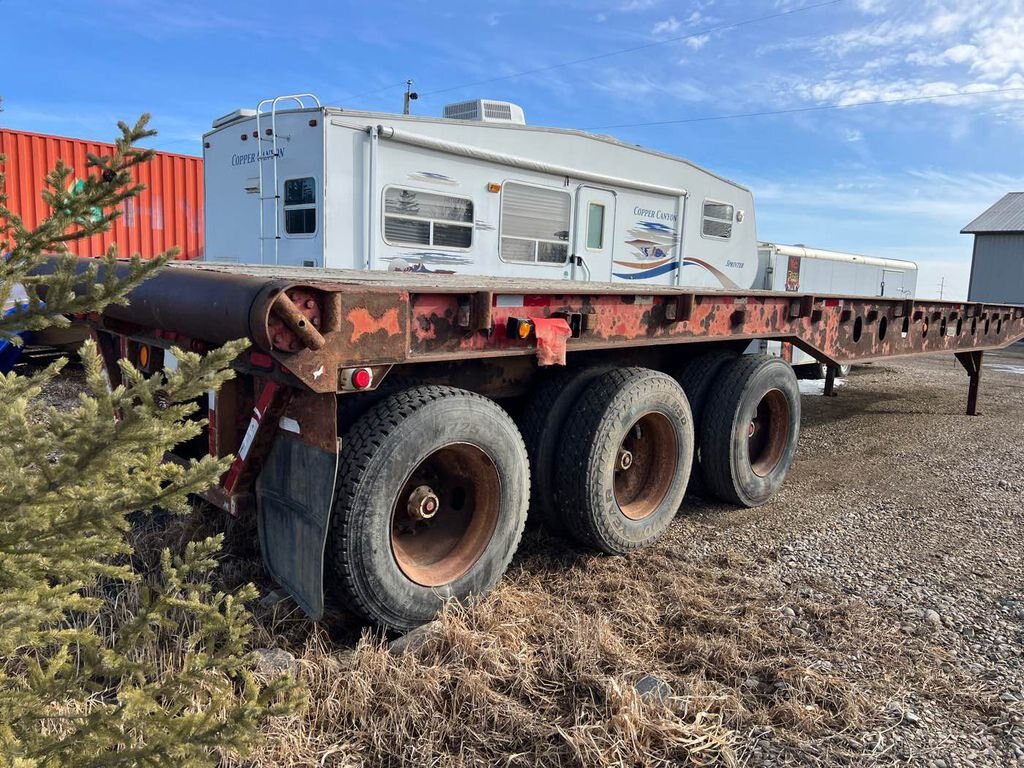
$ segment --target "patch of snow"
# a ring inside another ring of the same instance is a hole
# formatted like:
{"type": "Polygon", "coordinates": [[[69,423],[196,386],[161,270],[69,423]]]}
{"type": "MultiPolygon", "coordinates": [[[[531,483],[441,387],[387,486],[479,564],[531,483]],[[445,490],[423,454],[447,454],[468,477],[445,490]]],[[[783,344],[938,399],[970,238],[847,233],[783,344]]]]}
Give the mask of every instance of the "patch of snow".
{"type": "MultiPolygon", "coordinates": [[[[825,383],[823,379],[819,380],[801,379],[798,383],[801,395],[823,396],[825,383]]],[[[835,387],[838,388],[845,385],[846,379],[837,378],[835,381],[835,387]]]]}
{"type": "Polygon", "coordinates": [[[1004,364],[992,364],[986,363],[984,366],[985,369],[989,369],[997,371],[1010,373],[1020,375],[1024,375],[1024,366],[1004,364]]]}

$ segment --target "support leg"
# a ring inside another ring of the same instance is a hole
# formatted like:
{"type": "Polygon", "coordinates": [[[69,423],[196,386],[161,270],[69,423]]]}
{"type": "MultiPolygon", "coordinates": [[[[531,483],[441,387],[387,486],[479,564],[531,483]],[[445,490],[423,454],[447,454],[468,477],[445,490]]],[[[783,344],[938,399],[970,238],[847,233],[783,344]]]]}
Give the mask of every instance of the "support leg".
{"type": "Polygon", "coordinates": [[[977,405],[982,369],[983,350],[971,352],[956,353],[956,357],[969,375],[969,387],[967,405],[967,415],[973,416],[977,415],[977,405]]]}
{"type": "Polygon", "coordinates": [[[827,397],[836,397],[835,386],[835,382],[836,374],[838,369],[835,365],[829,364],[826,368],[826,374],[823,394],[827,397]]]}

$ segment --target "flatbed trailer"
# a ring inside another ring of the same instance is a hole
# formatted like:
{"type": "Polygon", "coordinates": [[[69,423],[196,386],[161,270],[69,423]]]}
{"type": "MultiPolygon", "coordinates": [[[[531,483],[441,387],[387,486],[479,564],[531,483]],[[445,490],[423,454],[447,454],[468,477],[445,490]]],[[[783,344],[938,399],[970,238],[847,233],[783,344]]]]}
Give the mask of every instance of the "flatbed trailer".
{"type": "Polygon", "coordinates": [[[967,413],[976,413],[983,352],[1024,339],[1024,307],[941,301],[679,288],[671,286],[198,263],[170,265],[132,292],[129,306],[112,306],[89,321],[114,387],[121,381],[117,361],[124,357],[150,376],[173,364],[173,347],[202,352],[240,337],[253,344],[235,363],[239,376],[208,397],[208,439],[201,450],[235,459],[206,499],[235,515],[255,511],[266,569],[311,617],[320,618],[331,600],[387,628],[404,629],[429,619],[443,600],[486,592],[500,579],[518,544],[528,509],[586,546],[617,554],[652,543],[665,530],[689,489],[748,507],[763,504],[778,490],[793,460],[799,429],[800,398],[791,367],[779,359],[739,354],[753,340],[786,341],[829,365],[828,390],[840,364],[923,354],[954,354],[969,374],[967,413]]]}

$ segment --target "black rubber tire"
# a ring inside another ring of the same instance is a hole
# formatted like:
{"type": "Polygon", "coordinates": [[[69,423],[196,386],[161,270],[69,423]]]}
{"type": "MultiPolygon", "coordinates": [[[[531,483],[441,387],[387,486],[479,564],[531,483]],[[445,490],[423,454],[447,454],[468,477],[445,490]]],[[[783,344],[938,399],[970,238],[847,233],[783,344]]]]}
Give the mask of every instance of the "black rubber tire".
{"type": "Polygon", "coordinates": [[[565,461],[563,446],[564,428],[571,412],[587,386],[595,379],[611,369],[605,365],[578,370],[560,370],[544,374],[532,391],[524,406],[519,424],[530,462],[531,474],[531,495],[530,514],[531,522],[539,522],[554,533],[566,532],[564,513],[555,500],[555,469],[565,461]]]}
{"type": "Polygon", "coordinates": [[[461,600],[488,592],[502,577],[519,543],[524,526],[529,497],[529,466],[523,441],[511,417],[493,401],[471,392],[444,386],[421,386],[390,395],[362,416],[344,436],[327,552],[328,567],[333,578],[329,588],[336,601],[386,629],[405,631],[431,619],[447,599],[461,600]],[[448,583],[426,587],[412,580],[400,567],[391,541],[392,518],[399,496],[416,466],[443,447],[465,445],[478,449],[490,460],[497,472],[497,518],[484,550],[463,574],[448,583]]]}
{"type": "Polygon", "coordinates": [[[653,543],[665,530],[676,514],[683,500],[692,462],[694,441],[693,422],[686,396],[677,382],[667,374],[644,368],[625,368],[608,371],[591,382],[584,392],[565,427],[563,449],[565,458],[556,471],[556,501],[565,511],[565,520],[570,533],[582,544],[612,554],[622,554],[653,543]],[[620,506],[615,493],[615,466],[623,440],[634,425],[649,413],[671,426],[674,437],[674,464],[666,474],[666,489],[655,510],[641,519],[630,519],[620,506]]]}
{"type": "MultiPolygon", "coordinates": [[[[739,354],[726,350],[711,350],[688,360],[679,375],[678,380],[686,395],[691,409],[695,433],[700,434],[702,416],[707,396],[721,369],[728,363],[736,359],[739,354]]],[[[686,493],[703,497],[709,495],[700,462],[700,446],[699,441],[695,449],[693,464],[686,493]]]]}
{"type": "Polygon", "coordinates": [[[762,355],[743,355],[722,369],[714,389],[705,405],[700,434],[702,469],[709,488],[719,499],[745,507],[755,507],[765,504],[780,488],[794,459],[799,435],[801,405],[798,382],[792,367],[783,359],[762,355]],[[767,394],[775,390],[780,391],[787,412],[778,419],[785,432],[777,432],[781,447],[777,462],[762,474],[756,473],[749,454],[748,433],[758,407],[767,394]]]}

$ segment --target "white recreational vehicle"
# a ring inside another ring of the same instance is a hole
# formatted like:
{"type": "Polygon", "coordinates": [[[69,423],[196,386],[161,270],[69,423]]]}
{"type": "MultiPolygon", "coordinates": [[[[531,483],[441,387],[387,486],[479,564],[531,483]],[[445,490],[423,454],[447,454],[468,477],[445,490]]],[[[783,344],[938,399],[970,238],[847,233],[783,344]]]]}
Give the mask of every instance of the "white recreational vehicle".
{"type": "Polygon", "coordinates": [[[210,260],[297,266],[438,272],[658,284],[731,289],[757,287],[761,280],[751,191],[684,160],[581,131],[529,126],[516,104],[484,100],[448,105],[442,118],[361,112],[324,107],[310,95],[264,101],[256,110],[239,110],[218,119],[204,138],[206,253],[210,260]]]}
{"type": "MultiPolygon", "coordinates": [[[[913,297],[916,291],[918,267],[911,261],[871,257],[812,248],[801,245],[786,245],[771,243],[761,243],[757,246],[763,281],[760,286],[767,290],[872,297],[913,297]]],[[[795,367],[804,365],[808,374],[824,376],[823,366],[805,352],[779,342],[759,342],[759,351],[788,357],[795,367]]],[[[844,366],[841,373],[845,374],[850,366],[844,366]]]]}

